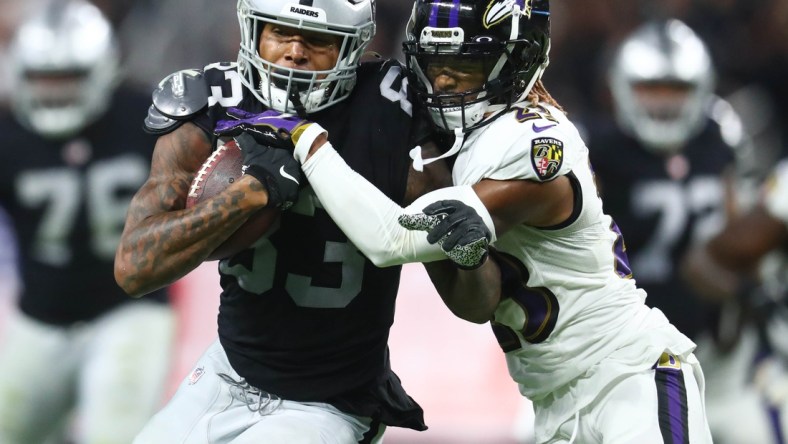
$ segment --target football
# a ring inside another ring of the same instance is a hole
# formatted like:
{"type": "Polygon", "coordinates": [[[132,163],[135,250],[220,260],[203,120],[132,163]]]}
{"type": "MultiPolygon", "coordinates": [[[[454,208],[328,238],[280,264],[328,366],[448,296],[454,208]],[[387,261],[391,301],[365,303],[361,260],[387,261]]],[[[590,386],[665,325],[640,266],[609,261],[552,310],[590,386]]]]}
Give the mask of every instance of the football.
{"type": "MultiPolygon", "coordinates": [[[[191,184],[186,203],[187,209],[218,194],[242,175],[242,167],[243,157],[240,149],[233,139],[224,142],[220,141],[218,147],[203,164],[191,184]]],[[[207,260],[219,260],[230,256],[250,247],[273,227],[277,221],[281,211],[276,208],[264,208],[254,214],[214,251],[209,256],[207,260]]]]}

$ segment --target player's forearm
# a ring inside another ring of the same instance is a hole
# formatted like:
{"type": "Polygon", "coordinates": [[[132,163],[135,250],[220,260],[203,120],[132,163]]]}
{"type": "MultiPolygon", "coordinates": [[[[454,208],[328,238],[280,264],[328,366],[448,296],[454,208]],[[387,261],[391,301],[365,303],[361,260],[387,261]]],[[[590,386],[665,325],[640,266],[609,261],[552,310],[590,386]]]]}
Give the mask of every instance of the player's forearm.
{"type": "Polygon", "coordinates": [[[445,259],[445,255],[438,246],[429,244],[426,239],[426,233],[406,230],[398,224],[397,218],[407,210],[392,201],[383,193],[361,176],[351,169],[328,143],[320,149],[303,164],[304,173],[326,211],[359,250],[377,266],[388,266],[412,262],[421,262],[445,259]]]}
{"type": "MultiPolygon", "coordinates": [[[[118,283],[131,296],[140,296],[170,284],[184,276],[201,264],[215,249],[254,213],[265,205],[267,196],[262,185],[255,178],[245,177],[233,184],[224,192],[189,209],[150,214],[144,204],[134,203],[130,207],[128,221],[116,254],[115,265],[115,276],[118,283]]],[[[134,200],[145,200],[144,196],[137,196],[134,200]]],[[[159,202],[166,202],[167,198],[161,198],[159,202]]]]}
{"type": "Polygon", "coordinates": [[[462,270],[458,268],[450,261],[443,261],[428,263],[424,265],[436,289],[446,305],[456,316],[468,321],[481,324],[491,320],[500,299],[501,284],[500,279],[500,270],[494,260],[488,259],[482,266],[473,270],[462,270]]]}
{"type": "Polygon", "coordinates": [[[722,266],[710,255],[706,245],[700,245],[689,250],[681,260],[679,268],[682,279],[701,297],[710,301],[719,302],[730,300],[736,297],[742,281],[739,275],[722,266]]]}
{"type": "Polygon", "coordinates": [[[429,244],[424,233],[408,231],[398,225],[397,218],[404,210],[365,179],[350,168],[328,143],[313,154],[303,166],[304,173],[323,206],[342,230],[362,253],[378,266],[388,266],[411,262],[443,259],[445,257],[439,248],[429,244]]]}

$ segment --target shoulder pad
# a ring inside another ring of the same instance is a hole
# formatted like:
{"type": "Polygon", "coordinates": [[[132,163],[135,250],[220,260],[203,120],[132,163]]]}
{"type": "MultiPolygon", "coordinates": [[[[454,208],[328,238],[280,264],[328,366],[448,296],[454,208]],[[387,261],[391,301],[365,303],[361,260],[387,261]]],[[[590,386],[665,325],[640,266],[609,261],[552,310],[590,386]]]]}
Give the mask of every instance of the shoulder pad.
{"type": "Polygon", "coordinates": [[[190,69],[180,71],[172,74],[160,82],[157,88],[153,93],[153,105],[158,112],[169,119],[183,120],[197,113],[206,107],[208,103],[209,89],[202,70],[190,69]]]}
{"type": "Polygon", "coordinates": [[[144,129],[147,133],[155,135],[162,135],[170,132],[176,129],[184,121],[170,118],[159,112],[153,104],[148,108],[148,113],[144,121],[144,129]]]}

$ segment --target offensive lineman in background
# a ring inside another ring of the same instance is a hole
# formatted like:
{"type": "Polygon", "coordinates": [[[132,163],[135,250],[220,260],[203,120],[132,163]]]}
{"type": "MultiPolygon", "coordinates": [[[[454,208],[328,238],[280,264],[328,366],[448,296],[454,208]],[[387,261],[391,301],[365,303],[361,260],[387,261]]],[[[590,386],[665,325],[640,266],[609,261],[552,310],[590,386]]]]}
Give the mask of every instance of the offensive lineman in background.
{"type": "Polygon", "coordinates": [[[61,439],[65,429],[73,428],[76,443],[107,443],[128,444],[159,405],[170,366],[175,319],[163,289],[144,301],[130,301],[113,280],[113,259],[130,198],[147,176],[151,138],[126,114],[147,109],[148,97],[117,87],[119,55],[112,28],[96,7],[81,0],[53,2],[19,27],[12,44],[9,59],[12,81],[10,111],[0,116],[0,204],[8,213],[17,234],[22,285],[17,308],[11,314],[0,349],[0,441],[4,444],[39,444],[50,438],[61,439]],[[73,427],[68,422],[72,415],[79,421],[73,427]]]}
{"type": "Polygon", "coordinates": [[[615,110],[615,119],[591,121],[587,126],[591,162],[608,212],[626,235],[627,251],[637,284],[648,293],[647,304],[663,311],[671,322],[698,344],[696,355],[704,367],[706,379],[706,407],[713,438],[720,443],[775,442],[767,410],[752,381],[752,365],[760,352],[757,332],[741,300],[732,299],[721,304],[707,300],[682,278],[682,259],[691,247],[707,239],[721,229],[729,212],[740,203],[735,188],[741,188],[738,160],[747,156],[750,144],[739,117],[728,103],[714,95],[715,74],[710,54],[705,44],[692,29],[678,19],[648,21],[632,32],[618,47],[609,72],[609,84],[615,110]],[[733,415],[747,418],[748,427],[744,431],[729,419],[733,415]]]}

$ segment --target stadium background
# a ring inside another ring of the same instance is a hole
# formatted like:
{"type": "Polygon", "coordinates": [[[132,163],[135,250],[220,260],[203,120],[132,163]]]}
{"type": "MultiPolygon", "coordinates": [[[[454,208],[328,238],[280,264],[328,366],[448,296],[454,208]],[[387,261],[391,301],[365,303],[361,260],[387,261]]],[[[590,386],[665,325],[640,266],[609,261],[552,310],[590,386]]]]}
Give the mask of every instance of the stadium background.
{"type": "MultiPolygon", "coordinates": [[[[733,102],[761,150],[758,162],[766,169],[784,150],[788,117],[788,0],[553,0],[553,58],[545,83],[561,104],[574,116],[609,112],[609,101],[604,81],[611,50],[631,29],[649,17],[673,16],[683,19],[703,37],[710,46],[717,68],[719,93],[733,102]]],[[[410,394],[424,406],[430,430],[423,434],[391,428],[386,443],[515,443],[515,435],[528,436],[529,405],[518,394],[507,374],[503,358],[487,325],[481,326],[457,320],[444,308],[420,265],[405,266],[395,324],[391,336],[392,363],[410,394]]],[[[234,60],[239,39],[233,1],[199,0],[94,0],[115,22],[125,48],[127,81],[149,92],[164,75],[179,69],[197,67],[219,60],[234,60]]],[[[215,335],[218,286],[214,263],[206,263],[176,285],[175,297],[180,319],[178,350],[167,395],[173,391],[177,382],[191,371],[190,366],[215,335]]],[[[372,49],[383,55],[399,58],[399,46],[411,4],[410,0],[378,0],[378,33],[372,49]]],[[[0,0],[0,66],[3,61],[5,44],[20,19],[37,8],[46,7],[44,0],[0,0]]],[[[16,283],[11,269],[12,241],[0,238],[0,335],[3,328],[2,318],[14,295],[16,283]]],[[[0,71],[0,107],[8,84],[0,71]]]]}

